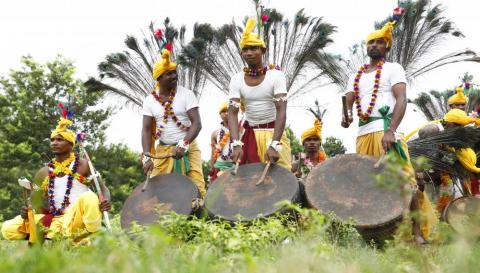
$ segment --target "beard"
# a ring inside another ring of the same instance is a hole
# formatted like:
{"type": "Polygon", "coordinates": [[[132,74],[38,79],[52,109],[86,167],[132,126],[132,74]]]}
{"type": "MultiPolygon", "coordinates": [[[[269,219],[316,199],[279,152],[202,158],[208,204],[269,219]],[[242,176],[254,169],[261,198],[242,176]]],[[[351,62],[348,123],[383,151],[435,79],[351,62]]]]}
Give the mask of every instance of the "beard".
{"type": "Polygon", "coordinates": [[[376,60],[384,58],[386,54],[381,52],[380,50],[374,49],[375,50],[371,50],[367,52],[368,57],[369,57],[376,60]]]}

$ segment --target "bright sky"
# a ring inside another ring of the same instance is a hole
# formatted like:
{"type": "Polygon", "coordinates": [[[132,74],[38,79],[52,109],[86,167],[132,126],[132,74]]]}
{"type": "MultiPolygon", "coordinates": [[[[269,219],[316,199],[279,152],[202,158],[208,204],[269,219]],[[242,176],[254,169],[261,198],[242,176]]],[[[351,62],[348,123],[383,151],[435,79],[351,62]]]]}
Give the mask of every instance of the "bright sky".
{"type": "MultiPolygon", "coordinates": [[[[139,35],[152,20],[160,26],[167,15],[175,26],[185,24],[187,28],[197,22],[208,22],[214,26],[218,26],[235,18],[238,23],[247,15],[254,16],[252,0],[212,0],[192,1],[182,0],[170,1],[138,0],[134,1],[116,0],[85,0],[81,1],[63,0],[20,0],[18,1],[0,1],[0,32],[3,37],[0,52],[0,74],[6,74],[8,70],[19,66],[21,56],[30,54],[38,61],[48,61],[60,54],[74,61],[79,79],[85,79],[89,76],[96,76],[96,66],[109,53],[124,50],[123,40],[127,34],[139,35]]],[[[398,1],[390,0],[373,0],[365,1],[343,0],[332,1],[306,0],[271,0],[263,1],[266,6],[277,9],[289,18],[299,9],[304,8],[307,15],[323,17],[328,22],[338,27],[333,44],[326,49],[333,53],[346,53],[349,46],[365,38],[373,29],[374,21],[382,19],[392,11],[398,1]]],[[[328,110],[325,117],[324,136],[335,136],[342,139],[350,152],[354,152],[355,126],[347,130],[340,127],[340,96],[332,85],[318,90],[302,98],[289,102],[287,122],[298,136],[305,129],[313,125],[313,117],[305,110],[317,98],[328,110]]],[[[431,54],[443,55],[449,51],[469,48],[480,54],[480,36],[478,30],[480,19],[477,15],[480,5],[477,1],[459,0],[455,1],[433,1],[434,4],[440,3],[447,8],[446,14],[467,37],[457,41],[453,40],[446,43],[445,47],[431,54]]],[[[443,90],[459,84],[459,76],[468,71],[475,76],[474,82],[480,83],[480,64],[455,64],[437,70],[417,79],[408,89],[408,98],[414,98],[417,93],[432,89],[443,90]]],[[[108,141],[112,143],[123,142],[136,151],[141,151],[140,139],[141,117],[139,110],[124,108],[111,118],[108,133],[108,141]]],[[[206,89],[200,101],[200,109],[203,125],[203,129],[198,139],[202,148],[202,157],[206,159],[209,155],[209,135],[218,125],[219,119],[216,112],[221,99],[227,99],[221,92],[213,88],[206,89]]],[[[402,124],[404,131],[408,132],[423,123],[423,117],[409,108],[402,124]]],[[[121,105],[119,100],[107,96],[105,103],[121,105]]]]}

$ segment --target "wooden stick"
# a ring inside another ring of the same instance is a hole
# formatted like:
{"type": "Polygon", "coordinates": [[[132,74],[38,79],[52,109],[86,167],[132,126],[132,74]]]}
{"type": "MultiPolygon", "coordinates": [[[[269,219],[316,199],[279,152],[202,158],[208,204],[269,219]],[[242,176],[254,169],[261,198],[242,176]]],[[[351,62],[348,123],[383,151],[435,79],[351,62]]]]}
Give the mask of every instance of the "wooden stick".
{"type": "Polygon", "coordinates": [[[342,98],[342,110],[344,111],[342,111],[345,122],[348,122],[349,120],[348,112],[348,108],[346,99],[346,95],[343,95],[342,98]]]}
{"type": "Polygon", "coordinates": [[[260,178],[256,184],[256,186],[257,186],[263,183],[267,173],[271,164],[272,163],[268,162],[267,163],[262,174],[260,178]]]}
{"type": "Polygon", "coordinates": [[[238,171],[238,166],[239,168],[240,161],[236,161],[238,162],[236,163],[234,168],[231,172],[232,175],[236,175],[238,171]]]}
{"type": "Polygon", "coordinates": [[[374,165],[374,169],[380,168],[378,167],[384,162],[386,155],[386,153],[384,153],[374,165]]]}
{"type": "Polygon", "coordinates": [[[149,173],[148,171],[146,180],[143,186],[141,191],[144,192],[146,189],[149,183],[150,179],[150,171],[149,173]]]}

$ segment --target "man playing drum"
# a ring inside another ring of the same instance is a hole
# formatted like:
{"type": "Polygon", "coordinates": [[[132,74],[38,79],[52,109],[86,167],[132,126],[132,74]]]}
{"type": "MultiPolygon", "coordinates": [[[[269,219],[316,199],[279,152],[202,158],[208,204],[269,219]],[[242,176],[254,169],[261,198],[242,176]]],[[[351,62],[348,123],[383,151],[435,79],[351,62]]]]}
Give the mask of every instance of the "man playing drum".
{"type": "MultiPolygon", "coordinates": [[[[392,45],[393,39],[392,32],[395,22],[388,22],[380,29],[370,34],[366,39],[367,49],[367,54],[370,58],[370,63],[362,66],[357,73],[349,78],[346,97],[347,101],[348,117],[343,117],[342,126],[348,128],[352,121],[352,107],[355,102],[359,125],[358,136],[356,142],[357,153],[371,156],[380,157],[388,151],[397,154],[405,163],[405,167],[412,176],[412,183],[416,183],[413,169],[409,161],[407,146],[403,140],[399,140],[397,129],[404,116],[407,104],[406,91],[406,80],[405,71],[399,63],[385,62],[385,57],[392,45]]],[[[421,232],[419,227],[414,228],[415,240],[422,244],[428,236],[432,225],[431,221],[435,219],[433,208],[425,193],[418,191],[414,196],[413,209],[418,206],[425,215],[421,218],[426,220],[421,222],[421,232]]]]}
{"type": "Polygon", "coordinates": [[[229,169],[233,167],[232,154],[233,150],[231,145],[230,132],[228,128],[228,103],[226,102],[220,106],[219,113],[221,120],[220,127],[212,133],[211,138],[211,143],[212,151],[211,155],[210,166],[212,170],[209,175],[210,177],[210,182],[212,182],[224,171],[229,169]]]}
{"type": "Polygon", "coordinates": [[[228,117],[233,149],[232,161],[242,164],[260,162],[268,162],[275,163],[290,170],[291,166],[290,143],[284,132],[286,117],[287,93],[285,74],[273,65],[263,67],[263,56],[266,51],[266,46],[263,40],[256,34],[252,32],[256,23],[254,19],[248,19],[240,42],[241,54],[248,66],[242,71],[233,76],[230,82],[229,92],[230,103],[228,117]],[[240,100],[244,100],[245,108],[245,121],[243,125],[245,130],[241,140],[237,129],[240,100]]]}
{"type": "MultiPolygon", "coordinates": [[[[73,152],[76,138],[75,133],[66,127],[73,123],[65,118],[61,118],[56,129],[52,131],[50,138],[50,147],[56,157],[36,173],[35,182],[42,181],[41,190],[43,205],[42,212],[34,216],[36,224],[41,223],[44,227],[48,228],[45,237],[49,239],[58,236],[74,237],[76,239],[82,238],[101,229],[102,211],[108,211],[111,207],[109,201],[110,195],[108,190],[102,182],[101,187],[106,199],[99,203],[99,197],[88,188],[90,181],[87,177],[91,174],[87,160],[79,159],[79,155],[73,152]]],[[[27,217],[27,208],[23,207],[19,216],[4,222],[1,230],[4,238],[8,240],[18,240],[25,239],[30,235],[25,228],[24,221],[27,217]]]]}
{"type": "Polygon", "coordinates": [[[157,82],[156,90],[146,97],[143,104],[142,146],[144,155],[142,159],[144,172],[151,176],[173,172],[185,174],[191,178],[198,188],[201,195],[205,196],[205,188],[201,160],[201,153],[198,145],[195,140],[201,129],[201,122],[198,109],[198,102],[193,92],[181,86],[177,86],[177,65],[170,60],[170,50],[163,49],[161,59],[154,64],[152,75],[157,82]],[[154,149],[155,139],[159,139],[159,144],[154,149]],[[159,159],[152,160],[149,156],[153,154],[159,159]]]}

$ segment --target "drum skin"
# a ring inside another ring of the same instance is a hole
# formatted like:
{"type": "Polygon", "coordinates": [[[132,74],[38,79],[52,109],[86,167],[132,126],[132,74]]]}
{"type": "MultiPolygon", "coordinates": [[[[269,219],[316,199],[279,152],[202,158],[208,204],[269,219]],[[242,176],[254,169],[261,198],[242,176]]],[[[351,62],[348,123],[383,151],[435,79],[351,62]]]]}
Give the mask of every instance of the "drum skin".
{"type": "Polygon", "coordinates": [[[468,236],[480,237],[480,200],[478,197],[468,196],[464,196],[453,200],[447,205],[442,214],[442,218],[457,232],[463,235],[468,236]]]}
{"type": "Polygon", "coordinates": [[[142,192],[144,182],[137,186],[124,203],[121,214],[121,228],[128,229],[133,221],[141,225],[148,225],[152,224],[159,219],[159,213],[169,211],[173,211],[179,214],[189,215],[193,213],[192,206],[192,200],[198,197],[198,189],[189,177],[183,175],[171,173],[172,174],[163,174],[155,177],[151,177],[146,189],[142,192]]]}
{"type": "Polygon", "coordinates": [[[365,239],[383,240],[389,238],[401,221],[404,208],[404,203],[399,190],[397,191],[380,187],[376,182],[375,175],[383,172],[384,166],[380,165],[377,169],[373,167],[377,159],[369,156],[354,154],[344,154],[327,160],[313,169],[308,176],[305,183],[306,200],[308,205],[324,213],[332,212],[343,221],[354,220],[357,229],[365,239]]]}
{"type": "Polygon", "coordinates": [[[205,209],[211,217],[218,218],[229,221],[249,221],[258,218],[270,216],[283,209],[276,203],[286,200],[297,203],[299,194],[299,186],[296,177],[288,170],[275,164],[271,164],[263,184],[256,185],[266,165],[262,163],[255,163],[240,166],[236,175],[232,175],[231,172],[226,172],[217,178],[216,182],[207,191],[205,203],[205,209]]]}

